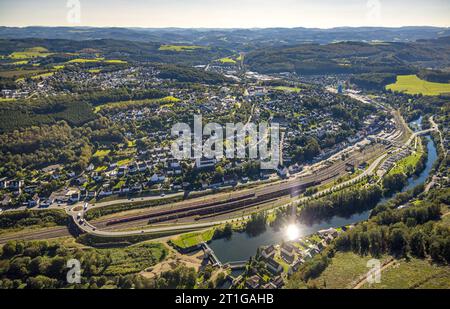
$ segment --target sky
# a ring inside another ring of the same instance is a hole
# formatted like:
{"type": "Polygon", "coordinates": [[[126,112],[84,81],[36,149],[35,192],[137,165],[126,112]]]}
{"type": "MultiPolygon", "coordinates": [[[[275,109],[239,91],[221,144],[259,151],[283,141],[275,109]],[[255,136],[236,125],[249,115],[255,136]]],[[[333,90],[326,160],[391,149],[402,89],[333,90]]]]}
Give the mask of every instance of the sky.
{"type": "Polygon", "coordinates": [[[354,27],[363,26],[380,26],[389,27],[412,26],[433,26],[450,27],[450,0],[302,0],[136,0],[0,0],[0,26],[81,26],[104,27],[135,27],[156,28],[171,27],[194,28],[247,28],[292,27],[327,28],[346,26],[354,27]]]}

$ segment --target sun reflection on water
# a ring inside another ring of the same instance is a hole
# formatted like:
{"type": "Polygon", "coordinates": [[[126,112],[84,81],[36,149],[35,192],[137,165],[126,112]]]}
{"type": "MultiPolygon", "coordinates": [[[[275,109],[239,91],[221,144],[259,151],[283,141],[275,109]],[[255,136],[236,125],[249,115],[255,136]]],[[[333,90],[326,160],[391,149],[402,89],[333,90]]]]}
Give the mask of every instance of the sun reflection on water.
{"type": "Polygon", "coordinates": [[[288,240],[291,241],[298,239],[300,235],[300,231],[299,227],[295,224],[289,224],[286,228],[285,233],[288,240]]]}

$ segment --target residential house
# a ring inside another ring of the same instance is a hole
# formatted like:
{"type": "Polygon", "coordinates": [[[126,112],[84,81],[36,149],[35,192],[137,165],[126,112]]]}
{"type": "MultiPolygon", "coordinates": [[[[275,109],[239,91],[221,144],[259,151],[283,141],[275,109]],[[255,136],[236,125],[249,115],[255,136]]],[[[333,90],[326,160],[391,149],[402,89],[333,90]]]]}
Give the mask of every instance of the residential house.
{"type": "Polygon", "coordinates": [[[76,178],[76,183],[80,186],[84,185],[88,180],[87,179],[85,176],[83,176],[79,177],[77,180],[76,178]]]}
{"type": "Polygon", "coordinates": [[[80,194],[79,192],[76,192],[72,193],[69,199],[70,204],[71,203],[75,203],[79,201],[80,199],[80,194]]]}
{"type": "Polygon", "coordinates": [[[31,185],[33,186],[28,186],[24,188],[24,192],[28,194],[34,194],[37,188],[37,185],[31,185]]]}
{"type": "Polygon", "coordinates": [[[34,207],[39,206],[40,200],[39,196],[36,193],[28,202],[28,207],[34,207]]]}
{"type": "Polygon", "coordinates": [[[331,229],[322,230],[318,231],[319,236],[323,237],[328,235],[332,235],[333,237],[337,237],[339,234],[337,230],[333,228],[329,228],[331,229]]]}
{"type": "Polygon", "coordinates": [[[267,289],[276,289],[277,287],[271,282],[268,283],[263,285],[262,284],[262,289],[266,290],[267,289]]]}
{"type": "Polygon", "coordinates": [[[0,191],[1,189],[5,189],[7,188],[7,184],[8,184],[7,178],[1,178],[0,181],[0,191]]]}
{"type": "Polygon", "coordinates": [[[143,173],[144,172],[146,171],[148,167],[146,163],[144,162],[138,164],[138,168],[139,172],[143,173]]]}
{"type": "Polygon", "coordinates": [[[11,204],[12,200],[12,199],[9,195],[5,195],[3,199],[0,203],[1,206],[3,207],[7,207],[11,204]]]}
{"type": "Polygon", "coordinates": [[[281,289],[284,285],[284,282],[282,277],[280,276],[278,276],[274,278],[271,282],[277,289],[281,289]]]}
{"type": "Polygon", "coordinates": [[[276,261],[272,258],[268,258],[266,262],[266,266],[269,271],[275,274],[279,274],[283,271],[283,267],[276,261]]]}
{"type": "Polygon", "coordinates": [[[290,264],[294,262],[295,256],[295,250],[294,246],[288,243],[283,243],[281,246],[281,255],[284,260],[290,264]]]}
{"type": "Polygon", "coordinates": [[[214,167],[217,162],[217,160],[215,159],[211,159],[203,158],[201,159],[197,159],[195,165],[197,169],[207,168],[212,167],[214,167]]]}
{"type": "Polygon", "coordinates": [[[247,288],[252,289],[257,289],[259,288],[262,281],[262,278],[258,275],[254,275],[246,280],[246,284],[245,284],[247,288]]]}
{"type": "Polygon", "coordinates": [[[237,184],[237,180],[235,176],[236,175],[225,175],[223,178],[223,184],[226,185],[233,185],[233,186],[237,184]]]}
{"type": "Polygon", "coordinates": [[[303,251],[302,251],[301,255],[303,260],[306,261],[310,260],[313,257],[310,251],[311,250],[305,250],[303,251]]]}
{"type": "Polygon", "coordinates": [[[117,173],[117,176],[120,177],[124,176],[126,174],[127,168],[126,166],[121,166],[123,167],[120,167],[117,173]]]}
{"type": "Polygon", "coordinates": [[[289,172],[288,168],[284,167],[285,168],[278,169],[278,173],[281,178],[289,178],[290,175],[289,172]]]}
{"type": "Polygon", "coordinates": [[[41,208],[47,208],[51,206],[54,202],[55,201],[51,198],[47,198],[49,199],[46,199],[42,201],[41,202],[39,206],[41,208]]]}
{"type": "Polygon", "coordinates": [[[298,271],[300,267],[305,261],[302,259],[300,258],[296,260],[292,265],[289,270],[289,274],[293,274],[293,273],[298,271]]]}
{"type": "Polygon", "coordinates": [[[261,251],[261,256],[265,258],[266,259],[273,258],[273,257],[275,254],[275,247],[272,245],[269,246],[265,248],[261,251]]]}
{"type": "Polygon", "coordinates": [[[8,188],[13,191],[20,191],[24,184],[24,181],[22,180],[13,180],[8,182],[8,188]]]}

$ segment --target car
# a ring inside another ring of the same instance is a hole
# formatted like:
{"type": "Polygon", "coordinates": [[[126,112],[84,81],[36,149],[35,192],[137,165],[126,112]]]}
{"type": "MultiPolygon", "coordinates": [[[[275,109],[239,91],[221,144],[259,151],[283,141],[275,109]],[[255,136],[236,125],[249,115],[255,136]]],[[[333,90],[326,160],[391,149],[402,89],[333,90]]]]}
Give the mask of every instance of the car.
{"type": "Polygon", "coordinates": [[[3,211],[4,210],[0,208],[0,215],[3,211]]]}
{"type": "Polygon", "coordinates": [[[163,193],[162,192],[161,197],[165,197],[165,194],[163,193]]]}

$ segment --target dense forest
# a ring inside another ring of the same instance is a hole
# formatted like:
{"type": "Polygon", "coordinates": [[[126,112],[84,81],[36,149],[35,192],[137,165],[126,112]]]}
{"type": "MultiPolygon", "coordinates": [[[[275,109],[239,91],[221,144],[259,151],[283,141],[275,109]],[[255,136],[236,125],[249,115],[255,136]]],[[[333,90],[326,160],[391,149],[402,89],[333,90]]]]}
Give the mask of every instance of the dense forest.
{"type": "Polygon", "coordinates": [[[446,72],[438,70],[420,70],[418,74],[418,75],[421,79],[426,80],[431,82],[444,83],[450,83],[450,72],[446,72]]]}
{"type": "Polygon", "coordinates": [[[20,130],[16,130],[11,132],[0,135],[0,162],[3,168],[2,172],[5,176],[14,177],[16,173],[20,173],[22,168],[41,168],[53,164],[62,163],[67,165],[67,170],[81,171],[87,167],[92,157],[94,146],[103,143],[110,143],[114,142],[118,143],[127,141],[123,135],[123,129],[118,127],[114,122],[102,117],[83,126],[73,128],[64,121],[60,121],[52,125],[48,125],[34,126],[20,130]]]}
{"type": "Polygon", "coordinates": [[[79,126],[95,119],[92,108],[87,102],[71,97],[60,97],[58,98],[40,99],[36,101],[19,101],[3,102],[0,106],[0,133],[26,128],[31,126],[50,125],[54,124],[59,121],[63,120],[73,126],[79,126]]]}
{"type": "Polygon", "coordinates": [[[25,211],[20,211],[10,212],[3,214],[0,218],[0,230],[15,229],[24,228],[22,227],[38,226],[43,227],[48,226],[52,226],[56,225],[61,226],[67,225],[69,221],[67,216],[64,211],[60,210],[44,210],[40,211],[32,210],[27,210],[25,211]]]}
{"type": "Polygon", "coordinates": [[[376,74],[368,73],[363,74],[355,75],[351,77],[350,82],[354,84],[363,89],[370,90],[384,90],[386,85],[393,83],[395,83],[396,79],[396,74],[388,73],[374,73],[376,74]]]}
{"type": "Polygon", "coordinates": [[[266,73],[289,72],[295,72],[299,74],[328,74],[351,73],[381,73],[410,74],[416,71],[413,66],[429,62],[440,61],[442,65],[450,64],[449,50],[450,46],[447,40],[431,41],[416,43],[386,43],[374,44],[358,42],[342,42],[325,45],[311,44],[305,44],[293,46],[266,48],[250,52],[246,57],[246,64],[253,70],[266,73]]]}
{"type": "Polygon", "coordinates": [[[0,289],[15,289],[72,288],[76,286],[80,288],[132,288],[136,284],[148,286],[155,285],[162,288],[174,285],[188,287],[194,287],[196,275],[193,270],[184,268],[161,274],[161,279],[155,280],[146,280],[137,275],[138,272],[165,259],[168,250],[161,244],[144,243],[134,247],[118,249],[83,249],[79,247],[71,247],[58,243],[52,243],[45,241],[34,241],[30,242],[18,241],[9,241],[0,250],[0,289]],[[75,282],[69,283],[67,279],[69,269],[68,262],[73,259],[80,261],[81,271],[80,286],[75,282]]]}
{"type": "Polygon", "coordinates": [[[306,222],[313,222],[324,219],[331,218],[336,215],[341,216],[347,216],[373,208],[380,200],[382,196],[382,190],[379,186],[375,185],[367,188],[357,189],[348,189],[333,193],[329,196],[308,202],[301,208],[299,214],[300,218],[306,222]]]}
{"type": "Polygon", "coordinates": [[[160,69],[159,77],[166,79],[171,79],[175,80],[179,82],[202,83],[211,84],[222,84],[225,82],[230,81],[222,75],[215,73],[188,67],[179,66],[171,65],[161,65],[157,67],[160,69]]]}

